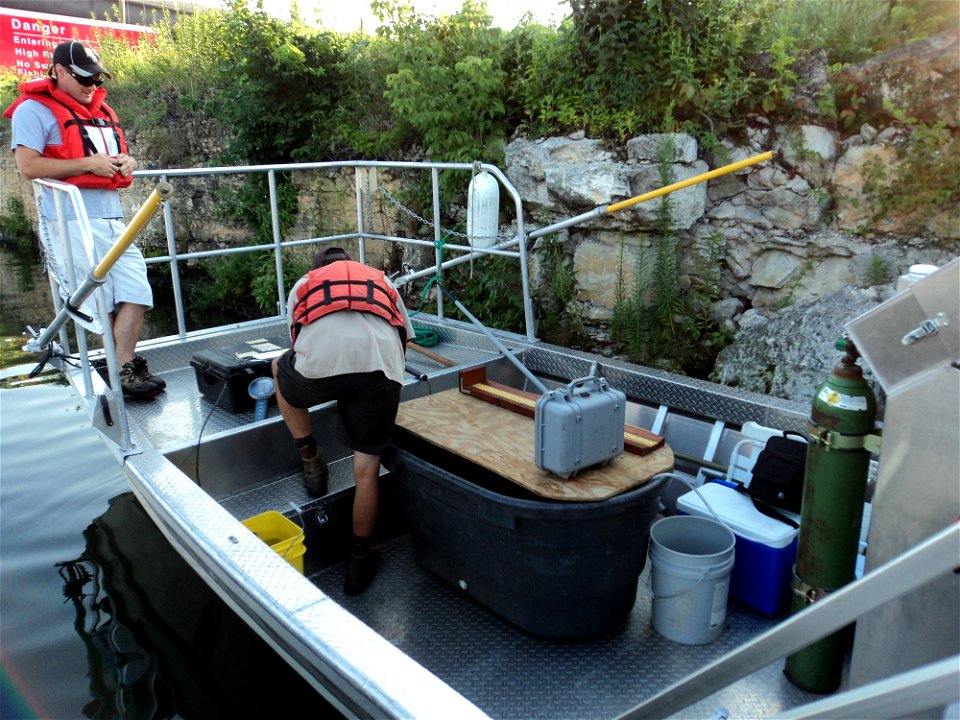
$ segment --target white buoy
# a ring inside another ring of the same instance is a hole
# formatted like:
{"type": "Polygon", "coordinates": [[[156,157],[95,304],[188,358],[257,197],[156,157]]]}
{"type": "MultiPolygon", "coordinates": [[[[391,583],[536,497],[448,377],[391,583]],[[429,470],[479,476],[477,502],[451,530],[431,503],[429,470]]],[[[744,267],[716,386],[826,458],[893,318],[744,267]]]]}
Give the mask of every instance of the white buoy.
{"type": "Polygon", "coordinates": [[[467,233],[471,246],[477,248],[486,248],[495,245],[497,240],[499,216],[499,186],[497,181],[489,172],[481,171],[472,178],[468,191],[467,233]]]}

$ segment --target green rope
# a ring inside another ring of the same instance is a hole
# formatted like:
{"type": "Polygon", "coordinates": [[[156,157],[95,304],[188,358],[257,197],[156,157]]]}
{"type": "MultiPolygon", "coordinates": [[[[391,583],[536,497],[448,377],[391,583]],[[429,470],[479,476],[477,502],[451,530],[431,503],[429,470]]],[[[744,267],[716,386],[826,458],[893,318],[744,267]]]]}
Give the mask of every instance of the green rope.
{"type": "MultiPolygon", "coordinates": [[[[420,298],[420,302],[417,309],[409,315],[411,318],[421,313],[431,286],[442,278],[438,271],[427,283],[424,287],[420,298]]],[[[452,235],[453,230],[444,237],[438,240],[434,241],[433,245],[438,252],[438,266],[442,264],[443,247],[447,239],[452,235]]]]}
{"type": "Polygon", "coordinates": [[[414,324],[415,337],[414,342],[421,347],[429,348],[438,345],[440,341],[438,333],[433,329],[420,325],[414,324]]]}
{"type": "MultiPolygon", "coordinates": [[[[413,324],[415,335],[414,342],[418,345],[425,348],[433,347],[440,343],[440,339],[438,333],[430,328],[422,325],[413,324]]],[[[417,310],[410,314],[411,319],[421,313],[429,292],[434,283],[438,283],[442,275],[438,272],[426,283],[421,293],[420,302],[417,310]]],[[[434,246],[438,253],[438,267],[443,262],[442,257],[444,244],[454,231],[450,231],[441,239],[434,241],[434,246]]]]}

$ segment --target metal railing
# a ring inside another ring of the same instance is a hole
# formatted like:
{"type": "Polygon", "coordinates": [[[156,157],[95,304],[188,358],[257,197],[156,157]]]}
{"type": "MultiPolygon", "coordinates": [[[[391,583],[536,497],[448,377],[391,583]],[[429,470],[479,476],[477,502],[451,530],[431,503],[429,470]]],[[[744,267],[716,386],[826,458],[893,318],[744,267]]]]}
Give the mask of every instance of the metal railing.
{"type": "MultiPolygon", "coordinates": [[[[135,176],[175,183],[173,200],[164,204],[163,217],[167,255],[146,259],[149,265],[166,264],[170,267],[178,335],[185,336],[187,332],[180,268],[181,263],[198,259],[252,252],[273,252],[277,286],[277,317],[284,317],[286,312],[286,290],[283,269],[283,250],[300,246],[356,240],[359,244],[359,261],[366,262],[366,241],[372,240],[433,248],[435,261],[431,266],[418,270],[411,270],[393,280],[399,286],[421,278],[430,277],[444,270],[480,257],[493,255],[511,257],[519,261],[523,298],[525,330],[528,339],[535,340],[535,319],[530,293],[527,251],[527,238],[520,195],[498,167],[481,163],[456,163],[346,161],[137,171],[135,176]],[[267,175],[272,238],[270,243],[183,253],[178,251],[174,219],[177,197],[175,180],[179,178],[218,175],[262,174],[267,175]],[[356,231],[346,233],[290,240],[282,238],[277,188],[277,174],[298,171],[334,171],[353,168],[356,174],[356,231]],[[486,171],[495,177],[513,202],[516,216],[516,234],[488,248],[477,248],[471,244],[445,243],[441,217],[439,176],[441,171],[476,172],[486,171]],[[368,212],[373,199],[369,190],[370,173],[380,170],[417,170],[430,173],[432,204],[431,217],[423,220],[433,228],[433,239],[376,234],[367,222],[368,212]],[[442,253],[453,250],[459,256],[444,260],[442,253]]],[[[443,297],[437,295],[438,317],[445,317],[443,297]]]]}

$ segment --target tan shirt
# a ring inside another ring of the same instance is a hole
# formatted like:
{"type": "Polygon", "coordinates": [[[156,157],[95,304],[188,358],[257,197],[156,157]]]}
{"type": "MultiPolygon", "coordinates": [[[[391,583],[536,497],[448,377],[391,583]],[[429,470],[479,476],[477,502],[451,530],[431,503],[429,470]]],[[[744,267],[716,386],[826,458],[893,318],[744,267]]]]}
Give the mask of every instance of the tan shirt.
{"type": "MultiPolygon", "coordinates": [[[[300,329],[295,347],[296,370],[306,378],[322,378],[351,373],[381,371],[390,379],[402,384],[404,380],[404,354],[397,329],[384,319],[371,313],[348,310],[342,310],[324,316],[300,329]]],[[[290,291],[287,306],[288,319],[292,318],[297,289],[305,281],[302,277],[290,291]]],[[[398,305],[404,320],[408,339],[414,339],[414,331],[404,304],[400,299],[398,305]]]]}

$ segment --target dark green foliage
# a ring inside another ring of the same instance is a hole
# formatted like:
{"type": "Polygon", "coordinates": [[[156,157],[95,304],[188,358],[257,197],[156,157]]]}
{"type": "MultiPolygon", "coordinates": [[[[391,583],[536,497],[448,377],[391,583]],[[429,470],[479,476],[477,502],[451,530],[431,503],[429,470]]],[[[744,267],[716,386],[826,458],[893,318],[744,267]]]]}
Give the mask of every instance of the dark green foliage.
{"type": "Polygon", "coordinates": [[[458,13],[430,21],[417,14],[411,6],[387,0],[378,0],[370,4],[384,24],[378,31],[379,39],[388,44],[397,59],[397,69],[387,76],[385,96],[399,125],[408,125],[421,140],[427,158],[432,160],[469,162],[480,158],[495,163],[502,158],[505,74],[499,66],[500,30],[491,27],[491,19],[482,3],[466,0],[458,13]]]}
{"type": "Polygon", "coordinates": [[[556,235],[548,235],[542,242],[540,250],[541,260],[542,288],[533,295],[537,301],[538,336],[545,341],[569,347],[583,347],[589,340],[577,300],[577,285],[572,262],[556,235]]]}
{"type": "MultiPolygon", "coordinates": [[[[441,282],[473,315],[488,327],[521,333],[525,332],[524,310],[522,302],[521,281],[516,262],[507,258],[495,256],[489,256],[472,263],[459,265],[446,271],[441,282]]],[[[447,298],[444,304],[445,316],[468,321],[447,298]]],[[[437,307],[435,297],[419,308],[424,312],[437,313],[437,307]]]]}
{"type": "Polygon", "coordinates": [[[38,245],[33,224],[30,221],[26,214],[24,206],[19,197],[8,196],[5,208],[0,213],[0,241],[8,242],[14,245],[22,253],[32,253],[37,251],[38,245]]]}
{"type": "MultiPolygon", "coordinates": [[[[633,292],[627,296],[624,269],[624,244],[621,240],[616,302],[612,312],[611,338],[621,344],[625,353],[630,360],[707,378],[717,354],[728,341],[725,333],[710,316],[710,306],[719,299],[719,282],[723,258],[721,238],[716,234],[701,248],[695,265],[696,279],[685,292],[680,289],[678,240],[672,229],[672,215],[669,196],[665,196],[658,212],[658,222],[649,244],[641,245],[635,259],[633,292]]],[[[674,151],[672,140],[668,139],[661,148],[661,183],[669,184],[670,159],[674,151]]]]}
{"type": "Polygon", "coordinates": [[[736,112],[753,93],[753,81],[745,69],[744,60],[760,40],[743,3],[728,0],[702,0],[693,4],[684,0],[611,1],[571,0],[572,13],[553,38],[541,36],[533,40],[533,58],[528,67],[523,95],[534,129],[547,131],[585,129],[591,136],[623,139],[640,133],[672,128],[687,121],[700,124],[708,117],[734,122],[736,112]]]}
{"type": "Polygon", "coordinates": [[[328,120],[343,99],[344,81],[342,69],[347,57],[343,37],[333,33],[310,30],[299,23],[283,23],[260,11],[252,11],[244,0],[232,0],[224,29],[231,42],[228,60],[220,69],[221,85],[225,88],[222,117],[234,131],[231,153],[234,160],[255,163],[276,163],[317,159],[336,145],[334,134],[335,126],[328,120]]]}

